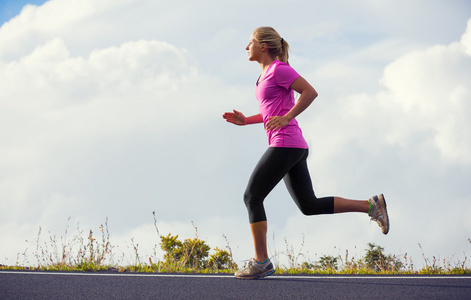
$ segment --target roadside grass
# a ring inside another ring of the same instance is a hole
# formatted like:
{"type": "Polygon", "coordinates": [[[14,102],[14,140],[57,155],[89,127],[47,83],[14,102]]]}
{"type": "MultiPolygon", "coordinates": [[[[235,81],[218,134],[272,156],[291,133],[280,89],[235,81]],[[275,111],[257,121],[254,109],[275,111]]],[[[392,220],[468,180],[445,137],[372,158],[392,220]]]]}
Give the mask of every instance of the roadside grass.
{"type": "MultiPolygon", "coordinates": [[[[152,273],[202,273],[209,274],[218,273],[233,274],[239,267],[234,261],[231,248],[225,236],[226,244],[225,249],[211,248],[207,243],[199,238],[197,227],[192,223],[195,229],[195,238],[181,241],[178,237],[171,234],[161,235],[157,226],[155,212],[153,212],[155,229],[160,241],[159,245],[155,245],[153,256],[142,262],[139,252],[139,247],[132,238],[130,248],[135,262],[124,264],[124,252],[117,255],[118,247],[111,244],[108,226],[108,220],[100,226],[98,236],[90,229],[87,237],[77,224],[77,233],[69,238],[69,225],[67,225],[64,235],[59,238],[49,232],[46,241],[42,241],[42,228],[39,229],[35,247],[30,255],[27,250],[17,255],[15,265],[0,265],[0,270],[78,271],[83,272],[98,272],[102,271],[152,273]],[[159,246],[165,253],[162,258],[157,257],[157,250],[159,246]]],[[[384,248],[371,243],[367,244],[366,255],[358,258],[350,257],[347,249],[344,256],[322,255],[319,260],[312,262],[306,259],[302,251],[305,241],[297,252],[285,239],[286,251],[272,253],[272,260],[275,264],[276,274],[348,275],[352,274],[373,275],[467,275],[471,274],[468,255],[462,260],[452,262],[450,258],[439,261],[435,256],[430,259],[425,256],[422,246],[418,245],[422,252],[424,267],[416,268],[414,263],[406,254],[399,256],[384,253],[384,248]],[[280,255],[287,259],[289,265],[280,265],[279,261],[280,255]]],[[[467,240],[471,245],[471,238],[467,240]]]]}

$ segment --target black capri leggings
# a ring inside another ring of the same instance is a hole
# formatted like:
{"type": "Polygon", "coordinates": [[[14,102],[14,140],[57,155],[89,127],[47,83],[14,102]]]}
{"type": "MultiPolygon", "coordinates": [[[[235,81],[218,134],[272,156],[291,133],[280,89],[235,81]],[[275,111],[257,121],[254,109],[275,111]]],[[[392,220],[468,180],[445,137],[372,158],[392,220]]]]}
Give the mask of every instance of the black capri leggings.
{"type": "Polygon", "coordinates": [[[291,196],[302,213],[306,215],[331,214],[334,212],[334,197],[317,198],[314,193],[310,176],[307,165],[308,149],[294,148],[269,147],[260,160],[254,170],[251,176],[246,190],[244,194],[244,201],[248,211],[250,223],[254,223],[267,220],[263,204],[264,199],[279,182],[283,179],[291,196]]]}

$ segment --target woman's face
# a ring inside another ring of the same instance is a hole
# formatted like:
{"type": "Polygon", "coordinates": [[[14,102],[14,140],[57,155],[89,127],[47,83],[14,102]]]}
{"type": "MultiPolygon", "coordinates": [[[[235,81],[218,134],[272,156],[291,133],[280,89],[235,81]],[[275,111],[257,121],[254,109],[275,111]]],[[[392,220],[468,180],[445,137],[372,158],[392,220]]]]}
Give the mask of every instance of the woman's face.
{"type": "Polygon", "coordinates": [[[262,52],[262,48],[260,44],[256,40],[254,36],[254,34],[252,34],[249,41],[248,45],[247,45],[246,49],[248,52],[248,59],[251,61],[258,61],[258,60],[261,56],[262,52]]]}

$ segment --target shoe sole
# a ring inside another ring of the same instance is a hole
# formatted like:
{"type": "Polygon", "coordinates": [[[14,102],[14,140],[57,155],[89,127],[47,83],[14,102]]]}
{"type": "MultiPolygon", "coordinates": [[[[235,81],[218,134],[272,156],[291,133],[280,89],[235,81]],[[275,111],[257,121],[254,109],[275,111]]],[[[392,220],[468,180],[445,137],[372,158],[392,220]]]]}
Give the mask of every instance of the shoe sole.
{"type": "Polygon", "coordinates": [[[238,277],[236,276],[237,279],[250,280],[252,280],[261,279],[271,275],[275,273],[275,270],[273,269],[271,270],[266,272],[252,277],[238,277]]]}
{"type": "Polygon", "coordinates": [[[271,275],[274,274],[275,270],[273,269],[269,271],[261,275],[260,275],[254,279],[261,279],[271,275]]]}
{"type": "Polygon", "coordinates": [[[389,217],[388,215],[386,202],[385,198],[383,194],[381,194],[380,196],[379,194],[378,201],[380,197],[382,200],[383,201],[379,201],[380,209],[384,210],[382,212],[383,214],[386,218],[386,222],[387,226],[386,231],[385,233],[383,229],[383,234],[388,234],[390,226],[389,221],[389,217]]]}

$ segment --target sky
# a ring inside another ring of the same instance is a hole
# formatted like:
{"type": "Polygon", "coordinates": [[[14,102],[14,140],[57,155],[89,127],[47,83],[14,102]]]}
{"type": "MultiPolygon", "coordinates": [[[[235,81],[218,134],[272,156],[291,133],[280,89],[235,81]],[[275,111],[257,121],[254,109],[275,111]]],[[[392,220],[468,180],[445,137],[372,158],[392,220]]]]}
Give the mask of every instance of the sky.
{"type": "Polygon", "coordinates": [[[424,257],[458,263],[471,255],[471,185],[471,7],[470,1],[369,0],[261,1],[61,0],[41,1],[0,1],[0,132],[0,264],[33,263],[37,242],[46,246],[50,235],[70,239],[75,234],[95,232],[107,221],[114,250],[132,260],[132,245],[139,244],[139,254],[145,262],[159,242],[153,218],[154,210],[160,235],[177,234],[182,239],[198,236],[213,248],[230,246],[237,263],[253,256],[247,213],[242,198],[249,176],[268,145],[262,125],[240,127],[224,122],[222,114],[235,108],[248,116],[259,112],[253,89],[261,67],[247,59],[246,45],[254,28],[272,25],[290,45],[290,65],[315,87],[320,97],[297,118],[310,147],[309,167],[316,195],[364,199],[383,192],[387,200],[391,226],[387,236],[366,215],[357,213],[306,217],[300,213],[281,182],[265,200],[268,222],[269,256],[284,264],[290,251],[304,254],[299,260],[316,261],[323,255],[362,257],[369,242],[385,247],[385,253],[410,258],[417,267],[425,263],[424,257]]]}

